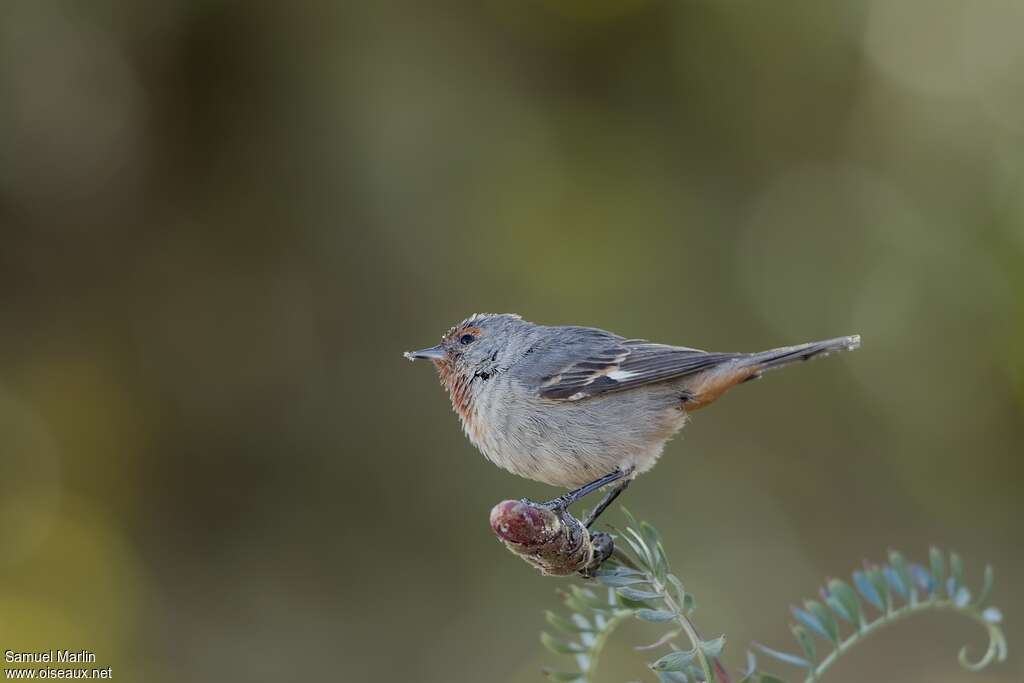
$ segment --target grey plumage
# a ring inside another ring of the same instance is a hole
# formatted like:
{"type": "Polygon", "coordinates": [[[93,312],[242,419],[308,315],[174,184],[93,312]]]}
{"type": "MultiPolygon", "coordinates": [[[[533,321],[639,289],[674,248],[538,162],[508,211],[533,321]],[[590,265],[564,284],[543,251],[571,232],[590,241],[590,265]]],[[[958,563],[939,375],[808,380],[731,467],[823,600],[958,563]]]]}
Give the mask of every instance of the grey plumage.
{"type": "Polygon", "coordinates": [[[653,468],[667,441],[685,425],[688,413],[713,401],[731,386],[759,376],[762,371],[799,360],[859,346],[859,337],[844,337],[757,353],[715,353],[627,338],[595,328],[535,325],[511,314],[474,315],[452,328],[437,347],[406,355],[433,360],[468,436],[490,461],[520,476],[566,488],[580,486],[618,468],[639,474],[653,468]]]}

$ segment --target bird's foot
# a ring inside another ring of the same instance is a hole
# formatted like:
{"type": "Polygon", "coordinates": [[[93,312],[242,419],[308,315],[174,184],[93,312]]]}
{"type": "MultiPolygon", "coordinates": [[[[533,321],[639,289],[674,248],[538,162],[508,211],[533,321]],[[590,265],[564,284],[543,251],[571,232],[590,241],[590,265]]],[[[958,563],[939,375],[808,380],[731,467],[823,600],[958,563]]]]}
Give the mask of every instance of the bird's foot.
{"type": "Polygon", "coordinates": [[[593,556],[591,561],[582,569],[577,573],[584,578],[592,579],[605,561],[610,558],[614,551],[614,542],[612,536],[605,532],[594,532],[590,534],[590,538],[593,549],[593,556]]]}

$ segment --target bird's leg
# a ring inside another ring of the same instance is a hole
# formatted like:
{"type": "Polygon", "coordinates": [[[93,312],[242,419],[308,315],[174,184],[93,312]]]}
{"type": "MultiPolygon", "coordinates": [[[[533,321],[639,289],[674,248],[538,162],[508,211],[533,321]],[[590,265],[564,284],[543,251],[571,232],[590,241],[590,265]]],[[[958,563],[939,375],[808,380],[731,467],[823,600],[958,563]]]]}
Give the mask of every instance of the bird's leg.
{"type": "Polygon", "coordinates": [[[596,520],[629,485],[632,479],[627,477],[607,492],[600,502],[590,511],[586,518],[582,521],[585,527],[589,529],[596,520]]]}
{"type": "Polygon", "coordinates": [[[540,504],[554,510],[561,510],[566,508],[580,499],[608,484],[613,483],[626,477],[632,474],[632,467],[627,471],[618,469],[602,477],[576,489],[572,490],[561,496],[540,504]]]}

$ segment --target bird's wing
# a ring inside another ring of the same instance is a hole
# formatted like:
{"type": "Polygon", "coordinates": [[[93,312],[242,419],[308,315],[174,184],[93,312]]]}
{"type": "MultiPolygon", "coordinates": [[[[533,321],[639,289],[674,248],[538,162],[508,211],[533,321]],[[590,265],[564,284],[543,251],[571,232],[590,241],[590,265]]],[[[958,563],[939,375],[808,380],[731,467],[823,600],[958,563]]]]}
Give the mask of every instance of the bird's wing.
{"type": "Polygon", "coordinates": [[[602,344],[595,344],[596,339],[592,339],[575,353],[570,347],[561,362],[539,379],[539,394],[546,399],[575,401],[610,392],[620,391],[667,380],[698,372],[741,356],[735,353],[710,353],[696,349],[658,344],[642,340],[627,340],[609,334],[602,344]]]}

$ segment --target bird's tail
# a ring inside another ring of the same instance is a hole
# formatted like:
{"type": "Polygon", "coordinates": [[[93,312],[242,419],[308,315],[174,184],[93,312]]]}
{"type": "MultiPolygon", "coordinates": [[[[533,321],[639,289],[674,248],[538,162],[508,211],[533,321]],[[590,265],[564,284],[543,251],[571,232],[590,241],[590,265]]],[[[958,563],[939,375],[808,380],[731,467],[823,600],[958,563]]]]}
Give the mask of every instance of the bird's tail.
{"type": "Polygon", "coordinates": [[[860,335],[852,335],[769,350],[745,356],[741,364],[748,367],[756,368],[757,372],[774,368],[798,361],[803,361],[811,358],[836,352],[857,349],[860,345],[860,335]]]}
{"type": "Polygon", "coordinates": [[[688,412],[699,409],[715,401],[726,391],[733,386],[758,378],[764,371],[795,362],[839,351],[857,349],[860,344],[860,335],[854,335],[747,354],[728,354],[722,362],[695,376],[686,388],[685,408],[688,412]]]}

